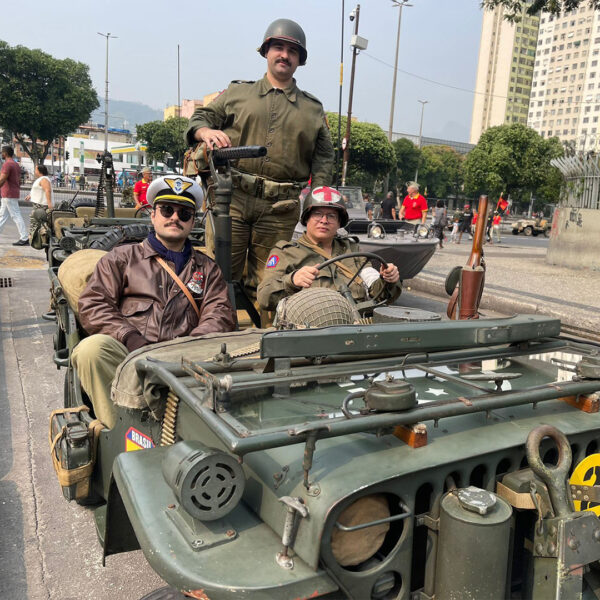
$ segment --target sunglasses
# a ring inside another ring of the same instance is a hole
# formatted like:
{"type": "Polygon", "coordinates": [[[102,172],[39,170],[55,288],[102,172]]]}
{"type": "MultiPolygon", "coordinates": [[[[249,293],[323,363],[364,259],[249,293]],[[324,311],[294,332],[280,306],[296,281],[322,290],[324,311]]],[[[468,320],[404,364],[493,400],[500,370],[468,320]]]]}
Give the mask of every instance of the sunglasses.
{"type": "Polygon", "coordinates": [[[194,214],[193,210],[183,207],[177,207],[170,205],[164,205],[162,204],[157,207],[163,217],[167,219],[171,217],[176,212],[180,221],[185,223],[189,221],[193,218],[194,214]]]}

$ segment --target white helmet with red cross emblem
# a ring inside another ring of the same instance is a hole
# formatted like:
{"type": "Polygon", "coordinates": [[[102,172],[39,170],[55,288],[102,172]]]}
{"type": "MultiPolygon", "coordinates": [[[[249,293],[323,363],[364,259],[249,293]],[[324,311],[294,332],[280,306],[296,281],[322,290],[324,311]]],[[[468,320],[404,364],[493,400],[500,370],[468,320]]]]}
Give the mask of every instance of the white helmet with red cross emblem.
{"type": "Polygon", "coordinates": [[[304,205],[301,217],[301,221],[302,225],[306,225],[308,220],[309,215],[312,209],[319,207],[335,208],[339,213],[340,223],[340,227],[344,227],[348,223],[349,217],[341,193],[337,190],[333,188],[325,186],[314,188],[304,201],[304,205]]]}

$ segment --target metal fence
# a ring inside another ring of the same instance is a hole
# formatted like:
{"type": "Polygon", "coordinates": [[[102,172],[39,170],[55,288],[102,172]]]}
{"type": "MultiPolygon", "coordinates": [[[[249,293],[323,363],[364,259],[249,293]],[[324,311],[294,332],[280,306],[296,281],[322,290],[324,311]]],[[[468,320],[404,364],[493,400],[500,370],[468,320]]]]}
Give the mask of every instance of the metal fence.
{"type": "Polygon", "coordinates": [[[560,196],[559,206],[592,209],[600,209],[600,169],[598,157],[588,156],[582,157],[574,156],[554,159],[550,163],[560,170],[566,180],[566,193],[560,196]]]}

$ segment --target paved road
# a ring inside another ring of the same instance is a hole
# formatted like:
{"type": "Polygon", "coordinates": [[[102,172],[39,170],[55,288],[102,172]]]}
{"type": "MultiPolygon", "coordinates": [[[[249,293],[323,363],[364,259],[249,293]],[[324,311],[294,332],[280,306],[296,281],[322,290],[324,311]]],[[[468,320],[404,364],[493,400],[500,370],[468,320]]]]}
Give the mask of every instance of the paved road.
{"type": "Polygon", "coordinates": [[[56,326],[40,318],[48,309],[48,281],[43,253],[29,248],[12,248],[11,243],[19,237],[11,221],[0,235],[0,279],[4,285],[10,277],[12,287],[0,287],[0,445],[0,592],[0,598],[10,600],[111,600],[125,598],[135,600],[163,584],[139,551],[108,557],[104,568],[101,564],[101,548],[96,539],[93,516],[90,510],[64,501],[51,464],[48,446],[48,418],[51,410],[62,407],[63,373],[52,364],[52,336],[56,326]]]}

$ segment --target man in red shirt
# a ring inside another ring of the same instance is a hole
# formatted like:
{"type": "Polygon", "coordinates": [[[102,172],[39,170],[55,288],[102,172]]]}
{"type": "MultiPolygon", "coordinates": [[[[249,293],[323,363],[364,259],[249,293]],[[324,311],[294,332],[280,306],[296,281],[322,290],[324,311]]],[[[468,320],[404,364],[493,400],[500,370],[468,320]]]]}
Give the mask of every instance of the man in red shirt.
{"type": "Polygon", "coordinates": [[[404,219],[409,223],[417,224],[420,223],[425,223],[428,208],[426,199],[419,193],[419,187],[417,183],[411,182],[407,188],[407,195],[404,200],[400,209],[399,216],[400,220],[404,219]]]}
{"type": "Polygon", "coordinates": [[[135,207],[136,209],[140,208],[144,206],[149,206],[146,197],[148,187],[152,179],[151,170],[149,167],[145,167],[142,171],[142,179],[135,183],[133,194],[135,201],[135,207]]]}
{"type": "Polygon", "coordinates": [[[1,232],[10,215],[18,229],[20,237],[18,241],[13,243],[14,246],[24,246],[29,245],[27,229],[21,215],[18,203],[20,195],[20,167],[13,158],[14,152],[13,148],[9,146],[3,146],[1,152],[2,158],[4,162],[0,171],[0,193],[1,197],[0,214],[0,232],[1,232]]]}
{"type": "Polygon", "coordinates": [[[506,199],[504,194],[501,194],[497,204],[496,211],[501,215],[508,214],[508,202],[506,199]]]}

